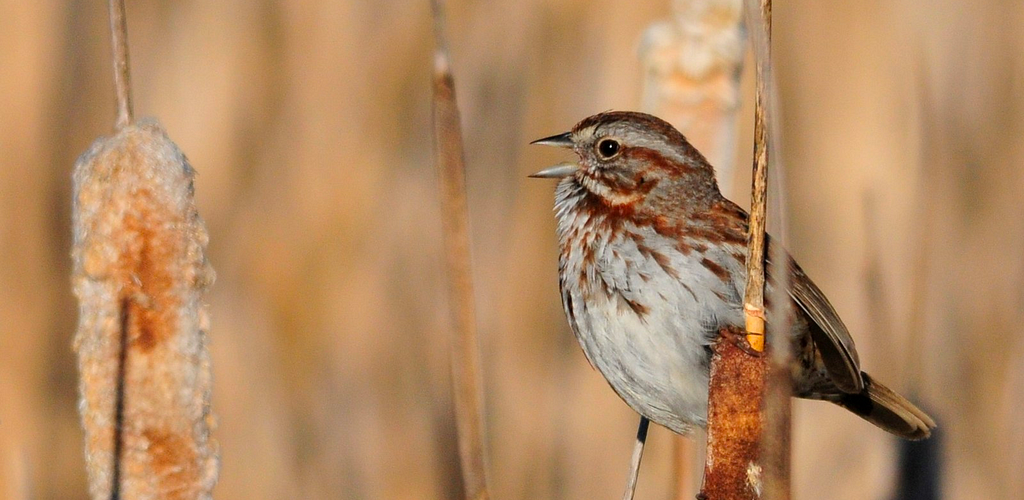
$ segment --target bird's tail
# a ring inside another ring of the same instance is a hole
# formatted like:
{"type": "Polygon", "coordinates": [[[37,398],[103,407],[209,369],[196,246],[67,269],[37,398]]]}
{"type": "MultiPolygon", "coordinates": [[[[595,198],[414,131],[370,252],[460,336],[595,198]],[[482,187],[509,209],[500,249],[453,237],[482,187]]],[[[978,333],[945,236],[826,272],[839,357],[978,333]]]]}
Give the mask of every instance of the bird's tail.
{"type": "Polygon", "coordinates": [[[843,394],[833,401],[889,433],[911,440],[918,440],[928,438],[936,425],[934,420],[908,400],[863,373],[865,387],[863,391],[857,394],[843,394]]]}

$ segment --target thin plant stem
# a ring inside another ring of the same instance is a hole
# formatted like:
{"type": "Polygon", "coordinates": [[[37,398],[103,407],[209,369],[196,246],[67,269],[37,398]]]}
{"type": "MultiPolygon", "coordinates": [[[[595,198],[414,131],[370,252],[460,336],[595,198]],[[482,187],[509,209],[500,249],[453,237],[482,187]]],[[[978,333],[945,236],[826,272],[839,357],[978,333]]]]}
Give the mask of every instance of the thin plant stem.
{"type": "Polygon", "coordinates": [[[629,476],[628,477],[625,491],[623,495],[623,500],[633,500],[637,483],[643,453],[647,437],[649,425],[649,420],[642,415],[639,422],[635,444],[631,459],[629,476]]]}
{"type": "MultiPolygon", "coordinates": [[[[773,194],[778,195],[782,192],[782,178],[779,166],[776,126],[778,122],[771,54],[772,0],[747,0],[748,30],[753,48],[756,72],[755,138],[754,190],[752,194],[752,210],[750,250],[768,250],[767,260],[775,280],[772,300],[775,322],[772,327],[777,332],[789,332],[791,322],[791,303],[786,292],[789,287],[788,257],[783,254],[776,257],[763,241],[755,241],[755,235],[763,236],[767,210],[768,162],[772,161],[773,194]],[[754,215],[757,217],[758,228],[754,227],[754,215]]],[[[763,397],[763,426],[759,454],[760,463],[763,469],[763,497],[772,500],[786,500],[790,499],[791,442],[791,347],[786,335],[772,337],[763,332],[762,341],[766,340],[769,360],[769,370],[763,397]]],[[[751,292],[750,286],[757,286],[763,302],[765,255],[756,258],[749,258],[747,262],[749,274],[747,294],[751,292]],[[760,283],[753,283],[755,273],[759,273],[760,283]]],[[[782,236],[782,198],[773,203],[774,212],[778,217],[778,236],[782,236]]],[[[745,302],[764,312],[764,303],[752,302],[749,297],[745,302]]]]}
{"type": "MultiPolygon", "coordinates": [[[[746,261],[747,282],[744,295],[744,309],[747,339],[753,349],[757,351],[764,351],[765,315],[764,311],[765,259],[765,240],[767,196],[768,148],[768,133],[765,117],[765,108],[768,90],[767,82],[770,77],[767,59],[771,53],[766,53],[764,59],[756,61],[756,83],[754,137],[754,153],[753,184],[748,234],[748,257],[746,261]]],[[[760,0],[761,23],[752,23],[760,26],[766,42],[770,47],[771,15],[771,0],[760,0]]],[[[754,41],[755,51],[759,41],[755,33],[754,41]]],[[[752,2],[748,0],[747,5],[751,7],[752,2]]],[[[753,26],[752,30],[757,30],[759,26],[753,26]]],[[[752,9],[748,8],[748,12],[752,15],[752,9]]]]}
{"type": "Polygon", "coordinates": [[[119,130],[134,123],[134,115],[131,84],[127,25],[125,4],[124,0],[108,0],[111,33],[115,91],[117,111],[115,128],[119,130]]]}
{"type": "Polygon", "coordinates": [[[692,495],[693,486],[692,485],[693,480],[692,467],[696,460],[694,452],[695,446],[691,440],[693,436],[686,436],[678,435],[673,437],[673,458],[672,463],[673,477],[671,498],[675,500],[689,500],[692,495]]]}

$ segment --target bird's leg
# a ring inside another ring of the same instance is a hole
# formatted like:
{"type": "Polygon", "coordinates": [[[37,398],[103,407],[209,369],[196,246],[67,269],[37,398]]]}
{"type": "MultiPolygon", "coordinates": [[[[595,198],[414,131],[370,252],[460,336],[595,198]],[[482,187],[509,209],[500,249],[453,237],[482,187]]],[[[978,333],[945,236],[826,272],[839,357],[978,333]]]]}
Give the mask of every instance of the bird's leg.
{"type": "Polygon", "coordinates": [[[761,357],[765,355],[765,353],[754,349],[746,339],[746,332],[740,327],[732,325],[728,325],[722,327],[719,331],[721,339],[732,342],[735,346],[749,355],[756,357],[761,357]]]}
{"type": "Polygon", "coordinates": [[[638,477],[641,460],[647,436],[649,424],[649,420],[645,417],[641,415],[637,433],[636,442],[633,450],[629,475],[627,479],[626,489],[623,496],[623,500],[633,500],[638,477]]]}

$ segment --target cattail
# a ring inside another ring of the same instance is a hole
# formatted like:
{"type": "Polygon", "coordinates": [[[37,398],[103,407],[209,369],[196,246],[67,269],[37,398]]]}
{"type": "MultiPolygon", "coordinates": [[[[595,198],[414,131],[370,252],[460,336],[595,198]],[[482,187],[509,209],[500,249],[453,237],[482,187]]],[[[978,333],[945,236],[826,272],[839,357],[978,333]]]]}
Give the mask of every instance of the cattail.
{"type": "Polygon", "coordinates": [[[210,436],[211,369],[206,340],[209,320],[201,297],[215,276],[203,253],[209,239],[194,203],[194,171],[183,154],[154,120],[134,123],[124,0],[109,0],[117,110],[115,135],[97,140],[75,163],[73,185],[73,289],[79,301],[79,324],[75,339],[80,375],[80,411],[86,439],[85,450],[90,494],[93,499],[208,499],[218,476],[218,454],[210,436]]]}
{"type": "Polygon", "coordinates": [[[215,276],[204,255],[208,235],[194,205],[193,171],[186,158],[154,120],[123,127],[111,137],[98,139],[75,164],[73,212],[73,283],[81,314],[75,341],[80,373],[80,410],[86,437],[86,458],[91,498],[98,499],[210,498],[218,467],[216,447],[209,437],[212,417],[210,411],[211,383],[210,358],[205,339],[209,321],[201,297],[215,276]]]}
{"type": "Polygon", "coordinates": [[[640,57],[644,70],[642,109],[672,123],[701,151],[715,167],[724,193],[731,196],[736,146],[736,120],[740,105],[740,80],[746,39],[743,27],[743,0],[674,0],[671,19],[652,24],[644,34],[640,50],[640,57]]]}

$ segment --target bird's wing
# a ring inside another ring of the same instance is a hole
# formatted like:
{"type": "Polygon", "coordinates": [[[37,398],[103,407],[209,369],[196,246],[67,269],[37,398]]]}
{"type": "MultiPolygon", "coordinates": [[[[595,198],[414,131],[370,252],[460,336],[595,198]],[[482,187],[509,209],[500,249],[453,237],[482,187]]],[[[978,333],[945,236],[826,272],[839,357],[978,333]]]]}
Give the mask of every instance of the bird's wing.
{"type": "MultiPolygon", "coordinates": [[[[809,326],[812,337],[821,357],[829,376],[838,389],[847,393],[859,393],[864,389],[864,383],[859,365],[859,360],[853,338],[835,310],[823,293],[784,249],[773,243],[769,243],[769,257],[780,255],[788,262],[789,278],[788,288],[790,296],[804,313],[810,318],[809,326]]],[[[766,264],[766,272],[772,268],[771,262],[766,264]]]]}
{"type": "MultiPolygon", "coordinates": [[[[766,235],[768,254],[766,261],[766,277],[769,284],[773,284],[773,262],[781,258],[787,263],[789,281],[788,285],[789,295],[808,318],[808,324],[815,346],[819,352],[829,377],[840,392],[859,393],[864,389],[864,382],[859,366],[859,361],[854,342],[847,328],[822,292],[810,279],[782,246],[773,242],[770,236],[766,235]]],[[[722,197],[712,213],[717,217],[713,220],[717,226],[730,228],[733,239],[744,239],[748,229],[748,214],[736,204],[722,197]],[[735,225],[728,224],[731,220],[735,225]]]]}

